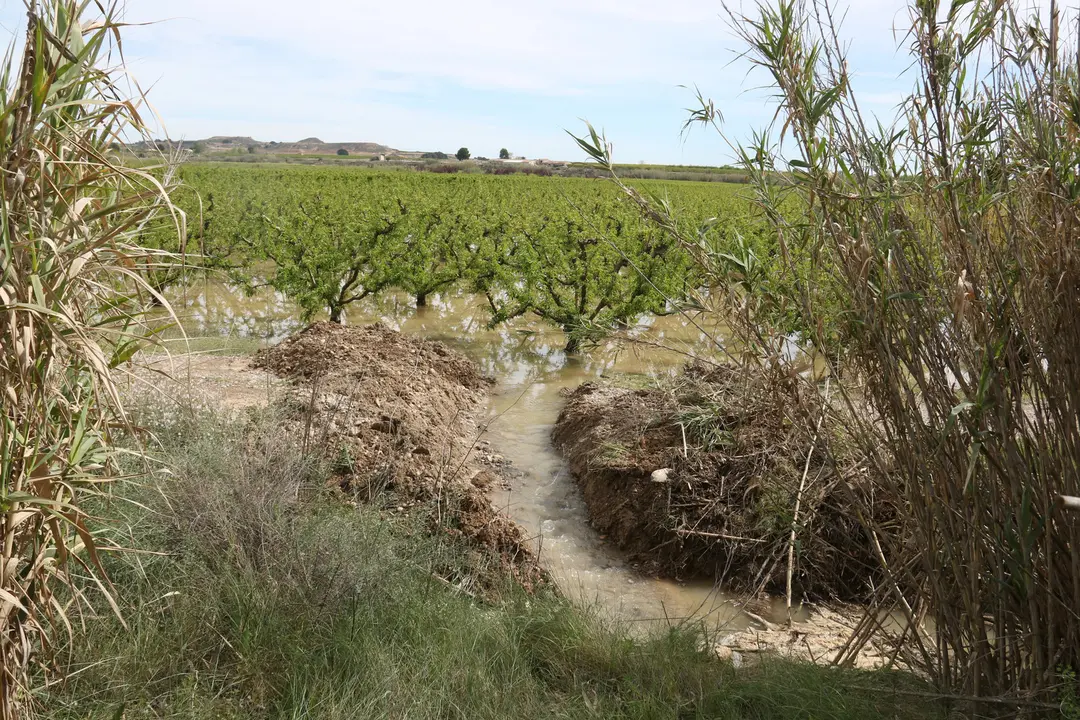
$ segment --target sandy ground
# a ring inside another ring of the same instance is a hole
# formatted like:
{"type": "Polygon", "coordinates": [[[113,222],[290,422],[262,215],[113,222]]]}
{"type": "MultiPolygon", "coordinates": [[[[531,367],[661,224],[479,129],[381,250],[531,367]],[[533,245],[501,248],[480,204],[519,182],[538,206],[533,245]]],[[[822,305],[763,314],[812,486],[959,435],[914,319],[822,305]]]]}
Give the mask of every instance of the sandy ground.
{"type": "Polygon", "coordinates": [[[122,383],[131,395],[157,395],[173,401],[194,401],[198,404],[207,404],[231,411],[268,405],[282,396],[288,386],[288,382],[265,371],[252,367],[250,357],[197,353],[180,355],[144,355],[130,370],[122,383]]]}

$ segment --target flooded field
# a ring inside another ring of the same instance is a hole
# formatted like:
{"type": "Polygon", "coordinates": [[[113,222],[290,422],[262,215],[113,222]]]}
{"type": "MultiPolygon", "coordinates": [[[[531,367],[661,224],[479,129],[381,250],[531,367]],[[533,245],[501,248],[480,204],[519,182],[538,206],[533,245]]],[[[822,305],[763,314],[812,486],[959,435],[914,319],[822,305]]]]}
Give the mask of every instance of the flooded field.
{"type": "MultiPolygon", "coordinates": [[[[562,391],[586,381],[617,377],[624,382],[647,384],[659,374],[674,372],[693,354],[717,352],[713,338],[722,336],[724,329],[678,316],[655,318],[627,331],[624,338],[573,358],[563,353],[563,333],[523,319],[494,330],[486,328],[485,298],[461,294],[431,298],[427,307],[418,310],[405,296],[390,294],[350,309],[347,323],[381,322],[403,332],[445,342],[468,354],[498,384],[491,396],[486,440],[517,470],[508,490],[495,491],[491,500],[525,529],[542,560],[568,596],[629,623],[704,621],[723,631],[743,630],[751,621],[726,596],[707,583],[686,585],[641,576],[589,526],[587,508],[561,457],[552,448],[550,434],[563,402],[562,391]]],[[[273,344],[304,325],[294,307],[282,296],[267,289],[247,298],[221,284],[209,283],[178,292],[170,298],[193,344],[227,337],[242,345],[273,344]]]]}

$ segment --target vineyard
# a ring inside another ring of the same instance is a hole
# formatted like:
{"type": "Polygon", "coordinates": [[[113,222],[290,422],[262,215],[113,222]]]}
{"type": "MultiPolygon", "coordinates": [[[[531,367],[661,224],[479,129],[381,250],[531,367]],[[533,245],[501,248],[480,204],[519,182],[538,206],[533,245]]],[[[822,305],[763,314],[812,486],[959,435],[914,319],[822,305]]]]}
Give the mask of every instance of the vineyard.
{"type": "MultiPolygon", "coordinates": [[[[236,283],[250,288],[263,282],[292,298],[308,318],[324,315],[340,323],[351,304],[393,288],[408,292],[421,307],[431,295],[458,286],[486,297],[492,326],[529,314],[565,332],[571,353],[646,314],[669,313],[698,299],[704,282],[688,252],[667,233],[642,218],[638,209],[611,184],[575,178],[417,174],[334,168],[256,166],[188,165],[181,172],[184,188],[176,195],[188,218],[188,251],[201,253],[208,266],[227,270],[236,283]]],[[[766,265],[774,253],[760,244],[750,205],[737,186],[699,183],[641,182],[636,187],[674,208],[696,228],[703,251],[719,256],[748,251],[766,265]]],[[[152,279],[159,291],[182,278],[174,271],[152,279]]],[[[149,236],[173,237],[166,228],[149,236]]]]}

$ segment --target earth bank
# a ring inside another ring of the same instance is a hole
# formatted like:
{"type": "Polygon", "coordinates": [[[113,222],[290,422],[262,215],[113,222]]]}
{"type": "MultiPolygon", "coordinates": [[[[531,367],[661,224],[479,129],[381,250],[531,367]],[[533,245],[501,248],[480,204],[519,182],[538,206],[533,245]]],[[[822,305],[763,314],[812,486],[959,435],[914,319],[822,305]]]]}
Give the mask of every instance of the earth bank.
{"type": "Polygon", "coordinates": [[[744,594],[785,594],[791,533],[794,526],[793,600],[860,600],[879,577],[872,549],[851,507],[849,491],[864,492],[854,454],[837,445],[827,422],[813,439],[791,423],[776,393],[747,381],[736,369],[691,364],[668,386],[639,389],[587,382],[571,392],[553,431],[553,441],[563,452],[588,504],[591,523],[650,573],[684,580],[704,578],[744,594]],[[840,460],[835,467],[829,455],[840,460]]]}

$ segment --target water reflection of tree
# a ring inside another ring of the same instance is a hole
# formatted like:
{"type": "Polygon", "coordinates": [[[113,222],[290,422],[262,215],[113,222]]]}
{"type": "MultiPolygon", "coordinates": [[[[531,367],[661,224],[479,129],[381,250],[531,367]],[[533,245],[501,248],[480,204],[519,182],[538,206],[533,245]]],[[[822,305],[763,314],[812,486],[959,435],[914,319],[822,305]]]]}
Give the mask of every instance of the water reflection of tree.
{"type": "Polygon", "coordinates": [[[192,337],[208,336],[214,337],[261,338],[273,342],[281,339],[303,327],[298,310],[284,295],[269,288],[261,288],[248,295],[226,283],[210,281],[176,289],[168,298],[186,334],[192,337]]]}
{"type": "MultiPolygon", "coordinates": [[[[389,292],[353,305],[345,315],[347,324],[366,324],[378,321],[400,331],[444,342],[462,351],[478,363],[483,372],[510,384],[545,382],[556,376],[598,377],[615,372],[644,372],[655,367],[668,368],[683,364],[686,353],[703,354],[712,343],[708,331],[681,317],[648,318],[578,356],[568,357],[564,351],[565,339],[562,333],[523,317],[493,328],[484,298],[459,291],[433,295],[426,307],[417,309],[412,299],[403,293],[389,292]]],[[[224,282],[209,281],[175,289],[169,298],[188,336],[257,338],[273,343],[304,327],[299,309],[281,293],[264,286],[249,294],[224,282]]]]}

